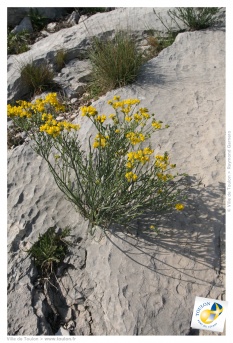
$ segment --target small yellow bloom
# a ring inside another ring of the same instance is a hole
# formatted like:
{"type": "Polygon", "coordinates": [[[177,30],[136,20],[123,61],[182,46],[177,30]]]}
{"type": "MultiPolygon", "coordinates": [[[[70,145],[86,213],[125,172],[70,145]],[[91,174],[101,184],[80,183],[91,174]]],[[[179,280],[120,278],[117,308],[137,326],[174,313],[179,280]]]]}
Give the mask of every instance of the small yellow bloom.
{"type": "Polygon", "coordinates": [[[133,168],[133,164],[131,162],[127,162],[126,165],[126,166],[128,169],[132,169],[133,168]]]}
{"type": "Polygon", "coordinates": [[[104,123],[105,119],[106,121],[106,116],[104,115],[98,115],[95,119],[95,120],[101,122],[99,123],[104,123]]]}
{"type": "Polygon", "coordinates": [[[130,172],[126,173],[125,176],[126,177],[128,182],[135,181],[136,181],[138,177],[136,176],[138,175],[134,174],[131,170],[130,172]]]}
{"type": "Polygon", "coordinates": [[[176,209],[180,211],[182,211],[184,209],[184,205],[179,203],[178,202],[175,206],[176,209]]]}
{"type": "Polygon", "coordinates": [[[100,145],[101,144],[97,141],[94,141],[93,146],[94,148],[98,148],[100,145]]]}
{"type": "Polygon", "coordinates": [[[115,132],[116,133],[120,133],[120,129],[116,129],[115,132]]]}
{"type": "Polygon", "coordinates": [[[152,225],[151,224],[150,229],[154,230],[152,229],[155,229],[155,227],[156,226],[152,225]]]}
{"type": "Polygon", "coordinates": [[[100,133],[98,133],[95,138],[93,145],[94,148],[103,147],[105,147],[107,143],[107,139],[109,139],[109,136],[108,135],[104,136],[100,133]]]}
{"type": "Polygon", "coordinates": [[[133,118],[129,116],[125,116],[125,121],[130,122],[132,119],[133,118]]]}
{"type": "Polygon", "coordinates": [[[116,116],[116,114],[110,114],[109,117],[110,119],[114,119],[116,116]]]}
{"type": "Polygon", "coordinates": [[[136,122],[140,122],[143,118],[140,114],[136,113],[135,113],[133,117],[134,117],[134,119],[136,122]]]}
{"type": "Polygon", "coordinates": [[[134,181],[136,181],[138,177],[137,176],[136,174],[133,174],[132,179],[134,181]]]}
{"type": "Polygon", "coordinates": [[[96,116],[98,114],[97,109],[92,106],[87,106],[89,107],[84,106],[82,107],[81,108],[81,115],[84,116],[89,116],[87,117],[96,116]]]}
{"type": "Polygon", "coordinates": [[[155,121],[153,122],[152,123],[152,127],[154,127],[156,129],[161,129],[162,126],[161,123],[155,121]]]}

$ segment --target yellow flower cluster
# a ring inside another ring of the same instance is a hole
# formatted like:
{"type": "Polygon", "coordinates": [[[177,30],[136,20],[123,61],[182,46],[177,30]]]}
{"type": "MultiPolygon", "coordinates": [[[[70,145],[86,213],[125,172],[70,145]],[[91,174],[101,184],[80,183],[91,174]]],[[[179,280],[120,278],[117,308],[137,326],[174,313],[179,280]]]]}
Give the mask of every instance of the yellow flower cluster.
{"type": "MultiPolygon", "coordinates": [[[[150,116],[148,112],[148,109],[146,108],[141,108],[131,117],[129,118],[132,119],[132,118],[138,123],[142,122],[143,120],[147,120],[151,117],[150,116]]],[[[125,120],[128,120],[128,118],[126,119],[125,117],[125,120]]]]}
{"type": "Polygon", "coordinates": [[[40,132],[45,132],[50,135],[54,137],[57,137],[60,133],[61,130],[60,127],[57,126],[57,121],[55,120],[49,120],[51,121],[47,121],[44,125],[40,126],[40,132]]]}
{"type": "Polygon", "coordinates": [[[159,179],[165,182],[168,180],[170,180],[174,178],[175,177],[171,174],[158,173],[156,174],[158,178],[159,179]]]}
{"type": "Polygon", "coordinates": [[[127,155],[128,159],[128,162],[126,163],[126,167],[130,169],[134,167],[135,162],[138,162],[144,164],[147,162],[149,162],[150,158],[149,156],[155,151],[153,150],[148,147],[147,147],[142,150],[141,150],[130,152],[127,155]]]}
{"type": "Polygon", "coordinates": [[[57,98],[57,94],[55,93],[50,93],[44,98],[46,99],[36,99],[34,103],[29,102],[22,100],[17,101],[18,106],[15,106],[7,105],[7,114],[10,118],[19,117],[31,118],[33,114],[37,112],[42,113],[40,112],[45,112],[48,108],[49,107],[58,112],[63,110],[64,112],[65,108],[62,104],[60,104],[57,98]]]}
{"type": "Polygon", "coordinates": [[[127,119],[125,119],[129,121],[132,119],[129,119],[128,115],[130,112],[132,108],[132,106],[140,103],[140,100],[138,99],[129,99],[121,100],[120,102],[120,96],[114,96],[113,99],[108,101],[108,104],[112,106],[115,110],[120,109],[122,113],[124,113],[125,114],[127,119]]]}
{"type": "Polygon", "coordinates": [[[135,182],[138,178],[136,174],[131,171],[129,173],[128,171],[125,175],[125,177],[126,177],[128,182],[134,181],[135,182]]]}
{"type": "Polygon", "coordinates": [[[60,111],[64,111],[65,109],[65,107],[60,103],[59,102],[57,98],[57,93],[49,93],[45,98],[44,100],[40,99],[38,99],[37,98],[36,103],[41,103],[45,105],[48,104],[52,106],[53,106],[54,109],[59,112],[60,111]]]}
{"type": "Polygon", "coordinates": [[[175,177],[171,174],[164,174],[164,172],[168,167],[175,168],[176,166],[176,164],[169,164],[169,156],[167,152],[166,151],[164,155],[156,155],[155,158],[155,167],[159,168],[161,172],[159,172],[156,174],[159,179],[165,181],[173,179],[175,177]]]}
{"type": "Polygon", "coordinates": [[[99,115],[94,118],[94,119],[99,122],[102,123],[104,123],[105,119],[106,121],[106,116],[104,115],[99,115]]]}
{"type": "Polygon", "coordinates": [[[169,157],[167,153],[166,152],[163,156],[161,155],[156,155],[155,157],[156,161],[155,162],[155,166],[159,168],[164,171],[166,170],[169,164],[169,157]]]}
{"type": "Polygon", "coordinates": [[[61,131],[65,130],[70,131],[71,129],[78,130],[80,129],[80,126],[78,125],[66,122],[67,121],[58,122],[54,119],[51,118],[51,115],[46,115],[47,117],[44,116],[42,117],[47,119],[47,120],[45,124],[41,126],[40,127],[40,132],[45,132],[50,135],[54,137],[54,138],[58,136],[61,132],[61,131]]]}
{"type": "Polygon", "coordinates": [[[81,115],[84,116],[91,117],[95,117],[98,113],[98,111],[92,106],[82,106],[81,109],[81,115]]]}
{"type": "Polygon", "coordinates": [[[132,145],[135,145],[144,141],[146,137],[141,133],[137,132],[130,132],[126,134],[126,139],[127,137],[132,145]]]}
{"type": "Polygon", "coordinates": [[[11,118],[17,117],[24,118],[31,118],[32,114],[32,113],[26,110],[27,109],[21,106],[11,106],[9,103],[7,106],[7,116],[11,118]]]}
{"type": "Polygon", "coordinates": [[[105,147],[107,143],[107,141],[109,138],[108,134],[107,136],[105,136],[100,133],[98,133],[95,138],[93,145],[94,148],[105,147]]]}
{"type": "Polygon", "coordinates": [[[120,101],[120,96],[114,96],[113,99],[108,101],[108,104],[112,106],[115,109],[121,108],[121,111],[124,113],[129,113],[130,110],[133,105],[141,103],[139,99],[127,99],[120,101]]]}
{"type": "Polygon", "coordinates": [[[157,121],[154,120],[151,125],[152,125],[153,128],[157,129],[161,129],[162,127],[161,123],[163,122],[157,121]]]}
{"type": "MultiPolygon", "coordinates": [[[[121,100],[120,102],[120,96],[114,96],[113,99],[109,100],[108,103],[109,104],[116,110],[116,109],[120,108],[121,112],[125,115],[124,119],[126,122],[130,122],[133,120],[137,123],[141,123],[142,126],[145,126],[145,121],[149,119],[151,117],[149,113],[147,108],[141,108],[135,113],[134,114],[130,113],[133,105],[136,105],[140,103],[140,99],[129,99],[121,100]]],[[[108,117],[112,119],[113,119],[114,123],[116,123],[115,120],[116,114],[112,114],[108,117]]]]}

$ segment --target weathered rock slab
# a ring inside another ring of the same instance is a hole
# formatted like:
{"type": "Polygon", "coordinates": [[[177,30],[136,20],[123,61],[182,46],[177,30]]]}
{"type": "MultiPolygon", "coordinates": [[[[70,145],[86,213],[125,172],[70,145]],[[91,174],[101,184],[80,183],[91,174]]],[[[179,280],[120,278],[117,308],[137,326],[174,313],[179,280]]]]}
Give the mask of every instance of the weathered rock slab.
{"type": "MultiPolygon", "coordinates": [[[[186,206],[184,212],[162,218],[159,225],[161,234],[143,233],[137,237],[120,231],[114,228],[99,242],[87,235],[87,223],[78,214],[57,188],[44,161],[32,152],[29,145],[24,145],[9,152],[8,167],[8,209],[9,213],[8,242],[9,265],[8,270],[9,293],[8,297],[9,309],[9,334],[21,335],[54,334],[48,320],[49,309],[48,302],[39,296],[34,284],[36,273],[24,250],[38,239],[38,233],[44,233],[48,227],[55,224],[60,227],[71,226],[73,235],[77,238],[74,256],[66,261],[73,266],[67,269],[67,274],[58,279],[65,309],[72,308],[71,313],[67,310],[66,319],[77,325],[71,329],[74,335],[190,335],[190,324],[195,296],[224,299],[225,287],[225,249],[224,234],[225,226],[225,160],[224,156],[225,146],[225,30],[206,30],[201,32],[189,32],[178,35],[174,44],[143,66],[137,82],[132,85],[108,93],[94,104],[101,113],[111,114],[112,108],[105,102],[114,95],[119,95],[123,98],[140,97],[142,106],[155,113],[157,119],[171,125],[169,129],[151,134],[151,144],[157,154],[169,151],[172,162],[177,164],[179,171],[190,175],[190,184],[186,206]],[[17,302],[17,312],[13,306],[17,302]],[[29,290],[22,294],[23,289],[29,290]]],[[[83,146],[87,146],[89,135],[94,133],[93,125],[87,118],[79,116],[75,121],[81,124],[81,129],[78,134],[83,146]]],[[[151,218],[141,218],[138,223],[140,229],[144,229],[151,222],[151,218]]],[[[205,330],[197,333],[205,335],[205,330]]]]}

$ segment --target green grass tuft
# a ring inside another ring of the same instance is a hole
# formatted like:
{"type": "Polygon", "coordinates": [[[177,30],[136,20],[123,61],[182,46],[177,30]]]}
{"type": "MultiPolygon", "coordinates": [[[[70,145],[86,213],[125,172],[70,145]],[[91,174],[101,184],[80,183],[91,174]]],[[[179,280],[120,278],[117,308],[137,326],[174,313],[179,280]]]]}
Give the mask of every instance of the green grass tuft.
{"type": "Polygon", "coordinates": [[[39,235],[38,241],[33,244],[31,248],[27,251],[28,255],[34,260],[35,264],[38,268],[42,275],[44,276],[48,275],[53,272],[57,264],[63,261],[68,251],[68,247],[70,244],[66,239],[70,234],[70,229],[66,228],[59,233],[55,231],[55,227],[50,227],[43,235],[39,235]]]}
{"type": "Polygon", "coordinates": [[[92,88],[100,92],[104,93],[116,88],[122,87],[135,81],[140,67],[143,62],[143,54],[138,50],[135,42],[127,32],[118,32],[113,40],[103,41],[96,37],[92,40],[92,46],[89,52],[89,58],[92,64],[93,70],[92,88]]]}
{"type": "Polygon", "coordinates": [[[55,83],[53,80],[54,74],[52,70],[51,70],[46,62],[40,63],[42,64],[36,65],[35,63],[31,62],[31,63],[24,64],[20,69],[22,83],[31,91],[35,94],[39,94],[43,92],[44,91],[53,89],[55,87],[55,83]]]}

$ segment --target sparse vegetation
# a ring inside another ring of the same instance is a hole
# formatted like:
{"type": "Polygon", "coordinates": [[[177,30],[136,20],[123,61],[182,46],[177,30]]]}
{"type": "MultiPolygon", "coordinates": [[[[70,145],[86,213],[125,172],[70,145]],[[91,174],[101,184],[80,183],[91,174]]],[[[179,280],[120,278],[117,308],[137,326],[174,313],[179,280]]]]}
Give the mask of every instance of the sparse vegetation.
{"type": "Polygon", "coordinates": [[[96,90],[103,93],[119,87],[122,87],[133,82],[136,78],[139,69],[143,62],[143,54],[139,51],[135,42],[128,33],[122,32],[118,32],[112,40],[103,41],[96,37],[92,40],[92,46],[89,52],[89,58],[92,64],[93,72],[92,89],[96,90]]]}
{"type": "Polygon", "coordinates": [[[40,14],[39,10],[36,8],[30,8],[29,13],[28,15],[31,21],[33,28],[35,31],[39,31],[42,30],[48,21],[48,18],[40,14]]]}
{"type": "Polygon", "coordinates": [[[13,124],[9,129],[8,127],[7,134],[7,145],[8,149],[10,149],[14,147],[18,146],[24,143],[25,140],[24,140],[20,134],[21,130],[13,123],[13,124]]]}
{"type": "Polygon", "coordinates": [[[68,251],[68,247],[72,244],[66,240],[70,235],[70,229],[66,228],[57,232],[55,227],[50,227],[43,235],[39,234],[39,238],[38,239],[27,252],[29,256],[33,259],[42,276],[47,277],[52,273],[53,273],[57,265],[63,261],[68,251]]]}
{"type": "MultiPolygon", "coordinates": [[[[179,30],[181,31],[183,30],[180,26],[177,20],[182,22],[186,25],[189,30],[199,30],[214,26],[219,22],[219,20],[216,15],[218,14],[221,8],[217,7],[179,7],[172,10],[168,10],[167,14],[171,18],[172,22],[176,24],[179,30]]],[[[161,17],[153,10],[156,15],[160,20],[165,27],[167,28],[168,32],[172,30],[165,24],[161,17]]]]}
{"type": "Polygon", "coordinates": [[[55,63],[57,71],[60,71],[65,65],[66,59],[66,55],[67,55],[64,49],[60,49],[56,54],[55,59],[55,63]]]}
{"type": "Polygon", "coordinates": [[[21,74],[21,79],[23,84],[31,91],[35,94],[39,94],[44,91],[50,89],[50,90],[54,88],[55,87],[55,83],[53,80],[54,74],[46,62],[36,65],[36,64],[32,62],[30,63],[25,64],[20,68],[21,74]]]}
{"type": "Polygon", "coordinates": [[[30,32],[29,34],[26,30],[22,32],[18,33],[12,33],[8,28],[7,43],[7,53],[10,54],[19,54],[25,52],[29,50],[29,46],[28,45],[30,42],[30,32]]]}
{"type": "Polygon", "coordinates": [[[150,47],[145,53],[145,57],[147,60],[152,58],[156,56],[164,49],[173,44],[177,35],[180,32],[168,32],[168,34],[167,35],[163,37],[156,33],[151,34],[146,38],[148,43],[150,47]]]}
{"type": "Polygon", "coordinates": [[[183,7],[179,7],[174,10],[169,10],[168,12],[171,18],[175,21],[178,19],[182,21],[190,30],[199,30],[207,28],[215,25],[218,21],[217,17],[216,19],[216,13],[217,15],[220,9],[221,8],[215,7],[189,7],[181,8],[183,7]]]}

